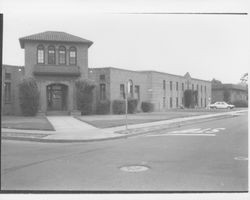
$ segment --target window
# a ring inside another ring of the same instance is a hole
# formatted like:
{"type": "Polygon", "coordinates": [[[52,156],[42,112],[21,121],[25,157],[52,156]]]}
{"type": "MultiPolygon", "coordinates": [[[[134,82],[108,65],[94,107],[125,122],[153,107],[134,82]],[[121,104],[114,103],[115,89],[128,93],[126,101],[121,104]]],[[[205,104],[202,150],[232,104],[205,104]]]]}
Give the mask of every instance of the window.
{"type": "Polygon", "coordinates": [[[201,108],[203,103],[202,99],[201,97],[201,108]]]}
{"type": "Polygon", "coordinates": [[[11,83],[9,82],[5,82],[4,87],[4,93],[5,103],[10,103],[11,99],[11,83]]]}
{"type": "Polygon", "coordinates": [[[129,80],[129,85],[128,83],[129,91],[128,97],[133,98],[133,81],[131,80],[129,80]]]}
{"type": "Polygon", "coordinates": [[[182,91],[184,91],[184,83],[182,83],[182,91]]]}
{"type": "Polygon", "coordinates": [[[206,92],[206,86],[204,86],[205,94],[206,92]]]}
{"type": "Polygon", "coordinates": [[[55,64],[55,47],[53,46],[49,46],[48,49],[48,64],[55,64]]]}
{"type": "Polygon", "coordinates": [[[69,50],[69,64],[72,65],[76,65],[77,64],[76,61],[77,55],[76,48],[75,47],[71,47],[69,50]]]}
{"type": "Polygon", "coordinates": [[[170,97],[170,108],[172,108],[172,97],[170,97]]]}
{"type": "Polygon", "coordinates": [[[7,80],[11,80],[11,73],[5,73],[5,79],[7,80]]]}
{"type": "Polygon", "coordinates": [[[44,58],[44,49],[43,45],[39,45],[37,48],[37,63],[40,64],[44,64],[45,63],[44,58]]]}
{"type": "Polygon", "coordinates": [[[203,89],[201,84],[201,92],[202,94],[202,89],[203,89]]]}
{"type": "Polygon", "coordinates": [[[199,89],[199,87],[197,83],[197,92],[199,89]]]}
{"type": "Polygon", "coordinates": [[[176,97],[176,108],[178,108],[178,103],[179,105],[178,101],[178,97],[176,97]]]}
{"type": "Polygon", "coordinates": [[[167,81],[163,80],[163,90],[166,90],[166,82],[167,81]]]}
{"type": "Polygon", "coordinates": [[[135,85],[135,98],[139,100],[140,100],[140,86],[139,85],[135,85]]]}
{"type": "Polygon", "coordinates": [[[124,84],[120,84],[120,98],[125,99],[125,89],[124,84]]]}
{"type": "Polygon", "coordinates": [[[105,100],[106,98],[106,85],[104,84],[100,84],[100,100],[105,100]]]}
{"type": "Polygon", "coordinates": [[[59,55],[59,64],[66,64],[66,48],[62,46],[59,47],[59,53],[58,51],[59,55]]]}
{"type": "Polygon", "coordinates": [[[163,108],[167,107],[166,106],[166,99],[167,98],[163,97],[163,108]]]}
{"type": "Polygon", "coordinates": [[[103,73],[101,76],[100,74],[100,79],[101,81],[105,81],[105,75],[103,73]]]}
{"type": "Polygon", "coordinates": [[[170,89],[172,92],[172,81],[170,81],[170,89]]]}
{"type": "Polygon", "coordinates": [[[204,99],[205,103],[205,108],[207,105],[206,98],[204,99]]]}
{"type": "Polygon", "coordinates": [[[184,107],[184,97],[182,97],[182,104],[184,107]]]}
{"type": "Polygon", "coordinates": [[[192,90],[194,90],[194,84],[192,84],[192,90]]]}
{"type": "Polygon", "coordinates": [[[178,82],[176,82],[176,91],[178,91],[178,82]]]}

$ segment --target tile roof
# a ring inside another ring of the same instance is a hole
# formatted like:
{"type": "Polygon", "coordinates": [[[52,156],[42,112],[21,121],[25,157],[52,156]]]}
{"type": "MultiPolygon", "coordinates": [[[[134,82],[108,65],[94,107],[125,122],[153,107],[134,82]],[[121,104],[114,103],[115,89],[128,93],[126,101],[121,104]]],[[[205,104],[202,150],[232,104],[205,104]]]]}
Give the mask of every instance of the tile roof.
{"type": "Polygon", "coordinates": [[[72,35],[64,32],[52,31],[46,31],[44,32],[35,34],[27,36],[20,38],[19,37],[19,41],[22,49],[23,47],[24,49],[24,43],[27,41],[56,41],[80,43],[83,43],[88,44],[89,48],[93,43],[93,42],[89,40],[84,39],[77,36],[72,35]]]}

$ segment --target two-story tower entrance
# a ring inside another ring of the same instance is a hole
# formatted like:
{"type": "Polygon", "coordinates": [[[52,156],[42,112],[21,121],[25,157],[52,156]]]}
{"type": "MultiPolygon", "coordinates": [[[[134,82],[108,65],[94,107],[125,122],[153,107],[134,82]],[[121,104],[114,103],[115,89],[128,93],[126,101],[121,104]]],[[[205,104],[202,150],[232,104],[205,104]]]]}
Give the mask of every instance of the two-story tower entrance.
{"type": "Polygon", "coordinates": [[[50,111],[58,111],[67,110],[67,100],[68,90],[68,86],[61,84],[52,84],[47,86],[47,110],[50,111]]]}

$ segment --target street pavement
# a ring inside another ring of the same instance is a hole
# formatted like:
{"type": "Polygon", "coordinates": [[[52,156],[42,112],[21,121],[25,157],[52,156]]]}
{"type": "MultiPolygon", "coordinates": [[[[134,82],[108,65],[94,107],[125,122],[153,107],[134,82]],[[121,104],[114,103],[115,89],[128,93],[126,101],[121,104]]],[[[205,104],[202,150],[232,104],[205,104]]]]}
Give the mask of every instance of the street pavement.
{"type": "Polygon", "coordinates": [[[47,118],[54,127],[55,131],[29,130],[9,129],[3,128],[1,129],[2,133],[1,138],[4,139],[21,140],[43,142],[81,142],[107,140],[112,139],[116,139],[138,135],[146,133],[150,131],[157,131],[175,126],[178,126],[189,123],[196,123],[199,121],[216,120],[222,118],[231,117],[238,114],[247,112],[247,110],[238,110],[229,112],[215,113],[202,115],[177,118],[166,120],[137,124],[129,125],[127,129],[123,126],[101,129],[95,127],[77,119],[72,116],[47,116],[47,118]]]}
{"type": "Polygon", "coordinates": [[[220,191],[248,191],[248,124],[247,113],[238,113],[240,114],[228,118],[182,126],[180,127],[161,130],[156,130],[143,135],[115,140],[86,143],[44,143],[2,140],[1,171],[1,186],[2,190],[32,190],[103,191],[220,191]]]}

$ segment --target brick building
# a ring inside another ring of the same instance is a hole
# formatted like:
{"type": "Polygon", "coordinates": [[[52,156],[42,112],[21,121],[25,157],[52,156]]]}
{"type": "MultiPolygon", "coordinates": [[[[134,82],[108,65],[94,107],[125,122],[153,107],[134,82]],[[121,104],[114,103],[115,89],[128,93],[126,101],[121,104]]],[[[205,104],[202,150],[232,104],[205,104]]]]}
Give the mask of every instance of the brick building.
{"type": "Polygon", "coordinates": [[[223,84],[220,82],[212,80],[212,98],[213,102],[219,101],[223,101],[234,104],[237,104],[237,102],[245,102],[247,105],[248,99],[248,91],[247,87],[239,84],[223,84]]]}
{"type": "Polygon", "coordinates": [[[184,103],[183,94],[186,89],[197,91],[198,95],[196,106],[201,107],[206,107],[211,97],[211,82],[193,78],[187,73],[183,76],[169,74],[161,72],[151,71],[135,71],[115,68],[111,67],[103,68],[88,68],[88,49],[94,42],[63,32],[48,31],[24,37],[19,39],[21,47],[25,50],[25,67],[20,67],[7,65],[3,65],[2,70],[2,114],[20,114],[17,86],[22,78],[33,77],[37,82],[40,93],[40,105],[39,112],[47,114],[54,111],[60,111],[69,114],[77,113],[75,80],[89,80],[94,82],[96,86],[94,92],[94,107],[99,100],[111,100],[124,99],[128,80],[132,83],[129,96],[138,99],[139,103],[138,108],[140,108],[140,104],[143,100],[154,104],[154,109],[160,111],[166,109],[179,107],[184,103]]]}

